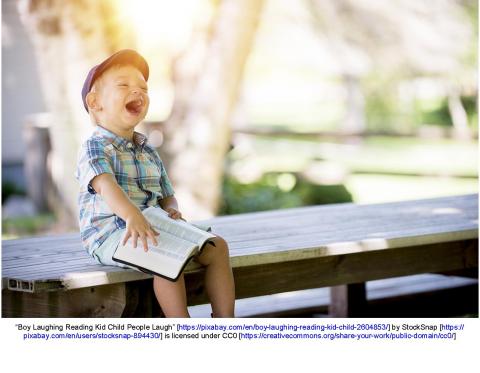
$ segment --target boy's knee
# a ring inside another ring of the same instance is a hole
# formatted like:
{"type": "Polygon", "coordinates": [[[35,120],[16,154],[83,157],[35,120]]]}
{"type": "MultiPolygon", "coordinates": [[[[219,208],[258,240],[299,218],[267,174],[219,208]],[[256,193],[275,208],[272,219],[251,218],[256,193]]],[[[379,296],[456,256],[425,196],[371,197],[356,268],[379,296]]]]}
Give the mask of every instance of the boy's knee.
{"type": "Polygon", "coordinates": [[[215,248],[214,251],[218,254],[216,255],[227,256],[228,258],[229,254],[229,249],[228,244],[222,237],[218,236],[213,240],[215,248]]]}
{"type": "Polygon", "coordinates": [[[196,259],[196,261],[203,265],[208,265],[213,262],[220,259],[224,260],[224,259],[228,260],[229,256],[229,251],[227,242],[221,237],[218,236],[212,239],[212,243],[207,245],[202,252],[196,259]]]}
{"type": "Polygon", "coordinates": [[[228,243],[221,237],[220,236],[217,236],[213,239],[213,243],[214,241],[216,247],[219,247],[224,248],[228,250],[228,243]]]}

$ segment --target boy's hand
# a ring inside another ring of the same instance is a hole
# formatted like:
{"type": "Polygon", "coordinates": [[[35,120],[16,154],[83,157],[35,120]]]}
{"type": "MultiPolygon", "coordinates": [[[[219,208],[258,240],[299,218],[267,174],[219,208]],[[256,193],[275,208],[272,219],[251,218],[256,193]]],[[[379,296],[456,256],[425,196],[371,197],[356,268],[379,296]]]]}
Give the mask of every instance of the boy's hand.
{"type": "Polygon", "coordinates": [[[167,212],[169,217],[176,220],[176,219],[180,219],[182,218],[182,214],[179,211],[172,207],[169,207],[165,208],[166,213],[167,212]]]}
{"type": "Polygon", "coordinates": [[[135,249],[139,238],[142,243],[145,252],[148,251],[148,245],[147,238],[150,238],[156,246],[158,243],[155,236],[160,235],[153,228],[144,216],[140,211],[133,213],[126,221],[126,233],[122,242],[122,245],[125,245],[128,241],[131,236],[132,240],[132,244],[135,249]]]}

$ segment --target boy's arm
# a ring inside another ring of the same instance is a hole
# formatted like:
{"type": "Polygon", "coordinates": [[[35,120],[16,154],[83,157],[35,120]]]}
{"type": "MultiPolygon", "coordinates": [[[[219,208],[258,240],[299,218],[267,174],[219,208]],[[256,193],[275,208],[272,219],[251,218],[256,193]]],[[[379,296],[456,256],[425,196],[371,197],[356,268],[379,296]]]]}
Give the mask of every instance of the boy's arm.
{"type": "Polygon", "coordinates": [[[104,173],[93,178],[91,184],[94,189],[105,201],[112,211],[126,222],[126,234],[122,242],[123,246],[132,236],[133,247],[136,248],[138,238],[143,242],[144,251],[148,250],[147,236],[151,238],[155,245],[159,244],[154,236],[159,234],[152,228],[150,224],[138,208],[130,200],[126,194],[116,181],[112,174],[104,173]]]}
{"type": "Polygon", "coordinates": [[[164,211],[165,210],[168,213],[170,218],[176,219],[180,219],[182,218],[182,214],[178,210],[178,203],[175,197],[173,195],[164,198],[159,201],[160,205],[164,211]]]}

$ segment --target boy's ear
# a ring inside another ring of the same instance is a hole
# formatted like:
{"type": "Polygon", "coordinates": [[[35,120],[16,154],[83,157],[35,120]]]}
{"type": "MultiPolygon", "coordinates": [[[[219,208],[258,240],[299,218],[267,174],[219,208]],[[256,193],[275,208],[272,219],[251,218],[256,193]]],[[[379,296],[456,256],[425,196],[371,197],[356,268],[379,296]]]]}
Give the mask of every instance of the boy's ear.
{"type": "Polygon", "coordinates": [[[98,95],[93,90],[86,95],[86,102],[89,109],[89,110],[94,111],[99,111],[101,107],[100,106],[98,100],[98,95]]]}

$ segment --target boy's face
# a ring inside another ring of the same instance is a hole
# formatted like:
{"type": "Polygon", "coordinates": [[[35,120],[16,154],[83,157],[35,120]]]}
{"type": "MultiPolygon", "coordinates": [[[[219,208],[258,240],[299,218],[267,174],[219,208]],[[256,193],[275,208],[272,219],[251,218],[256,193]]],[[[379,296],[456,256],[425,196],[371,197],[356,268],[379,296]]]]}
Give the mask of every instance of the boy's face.
{"type": "Polygon", "coordinates": [[[126,131],[131,131],[138,123],[144,119],[148,111],[149,104],[148,87],[146,82],[141,72],[133,66],[126,65],[124,66],[115,66],[105,71],[99,78],[95,84],[95,107],[92,109],[100,124],[104,125],[112,129],[117,129],[121,132],[126,131]]]}

